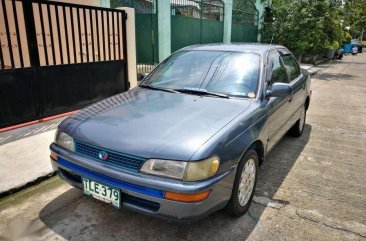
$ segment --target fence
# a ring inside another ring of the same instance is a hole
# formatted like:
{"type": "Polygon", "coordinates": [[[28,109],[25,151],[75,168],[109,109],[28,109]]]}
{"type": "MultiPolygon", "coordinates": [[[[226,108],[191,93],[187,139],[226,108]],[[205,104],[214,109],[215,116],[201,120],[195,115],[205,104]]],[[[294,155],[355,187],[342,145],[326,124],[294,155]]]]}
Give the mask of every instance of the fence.
{"type": "MultiPolygon", "coordinates": [[[[122,14],[115,10],[103,11],[99,8],[93,7],[84,8],[74,5],[44,1],[38,1],[43,4],[34,5],[33,11],[35,22],[35,27],[39,56],[40,66],[44,66],[64,64],[119,60],[123,60],[122,31],[122,14]]],[[[15,1],[1,0],[1,16],[4,21],[4,25],[0,25],[0,41],[2,48],[0,48],[0,65],[1,69],[8,68],[30,67],[29,52],[26,33],[26,25],[23,12],[28,10],[23,7],[22,1],[15,1]]]]}
{"type": "Polygon", "coordinates": [[[232,29],[231,42],[256,42],[258,33],[258,13],[254,4],[254,3],[249,0],[234,0],[233,4],[232,21],[232,29]]]}
{"type": "Polygon", "coordinates": [[[130,7],[135,9],[136,37],[137,71],[138,74],[150,72],[153,67],[158,63],[158,37],[157,4],[158,0],[116,0],[111,2],[111,8],[122,7],[130,7]]]}
{"type": "MultiPolygon", "coordinates": [[[[188,45],[212,43],[223,43],[224,11],[224,3],[220,0],[170,0],[171,12],[171,51],[173,52],[188,45]]],[[[137,73],[143,73],[149,72],[159,62],[158,55],[158,29],[157,12],[158,0],[115,0],[110,3],[112,8],[124,6],[134,8],[136,13],[136,34],[137,56],[137,73]]],[[[258,18],[258,13],[253,3],[249,0],[234,0],[233,6],[232,23],[232,42],[256,42],[257,38],[258,18]]]]}
{"type": "Polygon", "coordinates": [[[10,125],[33,120],[78,109],[104,98],[129,89],[127,66],[126,15],[124,10],[109,9],[61,2],[40,0],[0,0],[0,121],[0,128],[10,125]]]}
{"type": "Polygon", "coordinates": [[[222,1],[214,0],[171,0],[171,48],[172,52],[189,45],[211,43],[216,43],[223,42],[223,29],[224,5],[222,1]]]}

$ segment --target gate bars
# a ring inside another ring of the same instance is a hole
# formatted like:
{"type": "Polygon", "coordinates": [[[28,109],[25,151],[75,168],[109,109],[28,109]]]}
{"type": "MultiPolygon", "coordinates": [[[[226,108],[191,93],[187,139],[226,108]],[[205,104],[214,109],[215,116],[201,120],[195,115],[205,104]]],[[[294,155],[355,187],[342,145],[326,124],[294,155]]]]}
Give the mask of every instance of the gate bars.
{"type": "Polygon", "coordinates": [[[0,0],[0,128],[29,121],[60,114],[82,108],[92,103],[129,89],[126,32],[126,22],[127,16],[124,10],[113,9],[51,1],[39,0],[0,0]]]}
{"type": "Polygon", "coordinates": [[[71,64],[106,61],[121,60],[125,59],[123,41],[122,39],[124,28],[120,23],[122,18],[125,17],[121,11],[89,6],[40,0],[33,0],[33,6],[35,17],[35,23],[37,34],[37,40],[40,57],[41,66],[47,65],[67,64],[71,64]],[[63,38],[67,42],[62,42],[63,38]],[[57,32],[53,31],[56,27],[57,32]],[[51,55],[49,49],[51,49],[51,55]]]}
{"type": "Polygon", "coordinates": [[[250,0],[234,0],[233,3],[232,21],[233,23],[242,24],[258,25],[259,18],[258,17],[259,14],[257,9],[256,8],[254,3],[250,0]]]}
{"type": "Polygon", "coordinates": [[[22,40],[26,40],[26,34],[24,24],[25,20],[23,15],[19,16],[23,11],[23,6],[22,2],[1,0],[0,7],[0,70],[7,69],[29,67],[29,57],[27,57],[28,53],[27,42],[22,40]],[[13,16],[13,19],[9,18],[13,16]]]}
{"type": "Polygon", "coordinates": [[[0,70],[17,68],[30,67],[32,62],[29,56],[30,52],[29,45],[35,44],[38,52],[39,63],[34,63],[35,65],[42,66],[60,65],[119,60],[126,60],[126,43],[122,40],[126,30],[122,24],[122,18],[126,17],[123,11],[97,7],[66,3],[41,0],[0,0],[0,70]],[[37,43],[28,43],[29,39],[26,32],[26,24],[24,14],[25,10],[33,13],[37,43]]]}
{"type": "Polygon", "coordinates": [[[200,18],[214,20],[223,21],[224,11],[224,4],[222,0],[218,0],[212,1],[214,0],[175,0],[171,2],[171,15],[177,15],[195,18],[200,19],[200,18]]]}

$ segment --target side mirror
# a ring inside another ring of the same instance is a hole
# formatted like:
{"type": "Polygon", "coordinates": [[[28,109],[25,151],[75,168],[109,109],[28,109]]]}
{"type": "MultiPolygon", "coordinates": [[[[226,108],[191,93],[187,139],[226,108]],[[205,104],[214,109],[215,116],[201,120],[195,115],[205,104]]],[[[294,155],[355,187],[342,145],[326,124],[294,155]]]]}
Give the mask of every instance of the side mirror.
{"type": "Polygon", "coordinates": [[[138,74],[138,81],[140,81],[144,79],[149,73],[140,73],[142,74],[138,74]]]}
{"type": "Polygon", "coordinates": [[[292,85],[290,85],[286,83],[274,83],[272,86],[271,90],[267,90],[266,97],[284,97],[288,96],[292,94],[293,90],[291,86],[292,85]]]}

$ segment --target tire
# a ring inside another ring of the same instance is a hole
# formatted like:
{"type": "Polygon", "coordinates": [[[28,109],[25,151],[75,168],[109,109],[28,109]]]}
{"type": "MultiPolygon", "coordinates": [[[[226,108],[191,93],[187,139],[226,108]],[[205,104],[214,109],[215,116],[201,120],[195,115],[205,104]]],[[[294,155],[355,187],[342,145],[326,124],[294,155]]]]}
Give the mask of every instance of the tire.
{"type": "Polygon", "coordinates": [[[295,137],[300,137],[302,135],[304,128],[306,120],[306,110],[305,106],[303,106],[300,118],[291,128],[288,133],[288,135],[295,137]]]}
{"type": "Polygon", "coordinates": [[[253,198],[257,181],[259,163],[257,154],[253,149],[249,149],[244,155],[238,166],[233,187],[231,198],[225,208],[225,210],[230,216],[237,217],[241,216],[246,213],[249,208],[253,198]],[[252,176],[248,176],[248,172],[246,174],[244,170],[245,169],[251,174],[254,175],[254,180],[252,176]],[[243,187],[245,191],[239,192],[239,187],[243,187]],[[246,181],[242,180],[243,174],[244,176],[246,181]],[[248,185],[242,186],[246,183],[250,184],[248,185]],[[256,170],[252,170],[253,167],[256,170]]]}

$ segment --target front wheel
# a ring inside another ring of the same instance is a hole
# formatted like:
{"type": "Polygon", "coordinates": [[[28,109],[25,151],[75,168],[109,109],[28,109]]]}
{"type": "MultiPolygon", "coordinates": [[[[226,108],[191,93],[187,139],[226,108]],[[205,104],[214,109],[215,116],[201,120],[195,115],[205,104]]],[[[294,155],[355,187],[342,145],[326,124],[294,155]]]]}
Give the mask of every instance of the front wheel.
{"type": "Polygon", "coordinates": [[[237,170],[231,198],[228,203],[226,207],[226,212],[232,216],[237,217],[241,216],[246,213],[252,201],[257,180],[258,168],[258,158],[257,153],[253,150],[248,150],[243,157],[238,166],[237,170]]]}
{"type": "Polygon", "coordinates": [[[301,111],[301,115],[299,119],[292,127],[289,131],[288,134],[291,136],[296,137],[300,137],[302,134],[304,129],[306,118],[306,110],[304,105],[301,111]]]}

